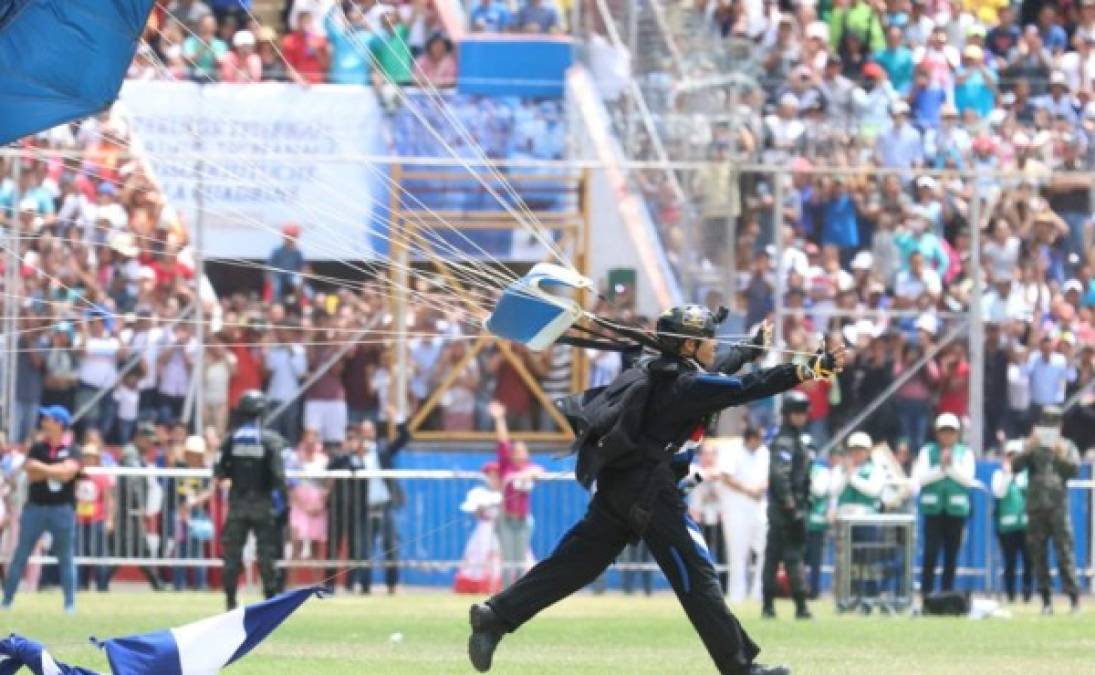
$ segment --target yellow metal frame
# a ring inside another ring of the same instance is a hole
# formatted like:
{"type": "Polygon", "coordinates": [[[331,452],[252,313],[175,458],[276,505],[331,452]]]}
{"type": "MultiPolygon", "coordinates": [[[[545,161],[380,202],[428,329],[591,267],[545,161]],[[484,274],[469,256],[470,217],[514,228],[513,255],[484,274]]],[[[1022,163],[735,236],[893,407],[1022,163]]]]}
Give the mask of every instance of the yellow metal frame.
{"type": "MultiPolygon", "coordinates": [[[[574,438],[568,425],[538,382],[506,342],[483,330],[455,367],[449,370],[408,422],[413,439],[430,441],[489,442],[495,438],[493,431],[458,432],[421,429],[422,424],[437,408],[442,398],[473,359],[489,346],[497,345],[503,357],[514,369],[535,398],[557,424],[560,431],[510,432],[515,440],[565,444],[574,438]]],[[[445,220],[448,225],[460,230],[505,229],[518,230],[523,227],[510,213],[489,211],[429,211],[404,208],[398,196],[402,191],[395,188],[389,204],[389,224],[393,258],[402,264],[409,264],[409,248],[413,242],[416,251],[422,251],[432,266],[458,292],[465,286],[452,271],[444,256],[437,252],[433,243],[418,230],[416,223],[432,218],[445,220]]],[[[570,176],[578,199],[578,210],[571,212],[530,212],[537,222],[548,230],[561,233],[557,246],[564,251],[571,249],[574,267],[583,275],[587,275],[589,262],[590,178],[588,169],[570,176]]],[[[401,188],[404,181],[431,181],[441,184],[456,181],[466,182],[466,177],[451,173],[431,171],[410,171],[397,164],[392,170],[392,178],[401,188]]],[[[571,391],[578,392],[587,380],[589,366],[584,350],[575,347],[571,371],[571,391]]],[[[508,174],[505,178],[515,185],[566,180],[567,176],[508,174]]],[[[581,306],[587,306],[589,291],[580,288],[576,297],[581,306]]],[[[481,312],[478,307],[471,306],[477,315],[481,312]]],[[[394,265],[391,274],[397,273],[394,265]]]]}

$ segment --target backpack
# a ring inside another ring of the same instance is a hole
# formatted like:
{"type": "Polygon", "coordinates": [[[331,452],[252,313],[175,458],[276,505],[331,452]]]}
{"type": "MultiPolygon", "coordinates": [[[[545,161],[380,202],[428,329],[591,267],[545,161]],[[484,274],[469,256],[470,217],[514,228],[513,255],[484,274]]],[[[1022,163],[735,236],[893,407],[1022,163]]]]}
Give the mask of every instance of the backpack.
{"type": "Polygon", "coordinates": [[[606,386],[593,388],[582,393],[556,400],[555,404],[571,426],[576,437],[568,454],[577,453],[576,477],[581,484],[588,489],[602,469],[608,466],[621,467],[636,463],[649,456],[641,432],[643,417],[651,389],[651,375],[647,368],[640,365],[623,371],[613,382],[606,386]]]}

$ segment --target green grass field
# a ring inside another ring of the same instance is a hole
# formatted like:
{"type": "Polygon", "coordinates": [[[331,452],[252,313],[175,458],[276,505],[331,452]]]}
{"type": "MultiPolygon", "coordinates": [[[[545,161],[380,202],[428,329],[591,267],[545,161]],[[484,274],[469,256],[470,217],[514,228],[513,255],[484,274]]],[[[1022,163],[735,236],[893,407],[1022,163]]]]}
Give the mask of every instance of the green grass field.
{"type": "MultiPolygon", "coordinates": [[[[1070,617],[1060,600],[1057,617],[1041,618],[1035,605],[1019,605],[1012,620],[982,620],[836,616],[827,601],[814,604],[819,618],[809,623],[792,621],[790,606],[784,603],[780,620],[761,622],[757,606],[742,607],[740,617],[763,649],[764,661],[791,663],[797,673],[1095,673],[1095,612],[1070,617]]],[[[473,673],[466,659],[466,610],[472,598],[436,593],[411,592],[393,597],[339,597],[310,600],[253,653],[228,670],[232,673],[473,673]],[[395,632],[403,633],[402,642],[390,640],[395,632]]],[[[519,632],[506,638],[496,654],[494,673],[704,673],[715,672],[672,595],[637,597],[581,594],[546,612],[519,632]]],[[[106,659],[85,641],[89,635],[105,638],[175,626],[222,611],[222,597],[214,594],[179,594],[117,591],[107,595],[81,594],[76,616],[63,615],[59,594],[19,594],[12,612],[0,615],[3,633],[16,632],[45,642],[56,658],[86,667],[106,669],[106,659]]]]}

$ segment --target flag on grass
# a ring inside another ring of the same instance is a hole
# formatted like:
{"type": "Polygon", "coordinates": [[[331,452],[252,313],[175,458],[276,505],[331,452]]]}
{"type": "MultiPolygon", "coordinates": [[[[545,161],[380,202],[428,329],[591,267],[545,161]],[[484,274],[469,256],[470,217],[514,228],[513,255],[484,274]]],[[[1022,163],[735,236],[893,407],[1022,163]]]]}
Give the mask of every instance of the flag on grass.
{"type": "Polygon", "coordinates": [[[49,653],[41,643],[14,634],[0,641],[0,675],[13,675],[25,666],[35,675],[97,675],[96,672],[55,661],[49,653]]]}
{"type": "Polygon", "coordinates": [[[249,652],[309,598],[322,592],[322,587],[314,586],[284,593],[268,600],[176,628],[138,635],[95,642],[104,649],[114,675],[144,675],[150,673],[161,675],[203,675],[216,673],[249,652]]]}

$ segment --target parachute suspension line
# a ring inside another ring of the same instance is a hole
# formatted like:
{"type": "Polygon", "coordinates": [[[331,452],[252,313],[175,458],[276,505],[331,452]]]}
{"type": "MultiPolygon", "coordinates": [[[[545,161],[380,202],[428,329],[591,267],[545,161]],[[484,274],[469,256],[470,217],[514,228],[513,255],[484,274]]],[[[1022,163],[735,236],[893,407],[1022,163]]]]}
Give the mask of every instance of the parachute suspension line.
{"type": "MultiPolygon", "coordinates": [[[[325,249],[338,260],[350,268],[368,275],[375,275],[380,262],[365,263],[373,268],[371,269],[357,265],[342,257],[346,250],[338,248],[337,243],[333,242],[325,249]]],[[[461,311],[460,304],[443,305],[435,298],[416,291],[411,287],[401,289],[420,296],[424,303],[445,311],[461,311]]],[[[316,223],[320,229],[330,233],[333,239],[344,242],[352,250],[357,243],[349,240],[345,235],[324,224],[327,218],[317,218],[316,223]]],[[[331,221],[347,223],[352,226],[360,225],[334,212],[321,210],[310,205],[301,203],[301,207],[314,214],[327,214],[331,221]]],[[[281,235],[276,229],[239,211],[231,210],[242,219],[256,225],[260,228],[281,235]]],[[[429,282],[434,280],[424,276],[411,267],[407,267],[407,271],[411,275],[429,282]]],[[[221,172],[231,177],[236,175],[225,167],[217,166],[221,172]]],[[[387,233],[370,230],[379,237],[391,241],[387,233]]],[[[326,188],[336,200],[344,200],[344,196],[336,194],[330,188],[326,188]]],[[[161,68],[167,69],[158,58],[153,61],[161,68]]],[[[163,158],[156,159],[170,165],[173,161],[163,158]]],[[[384,280],[391,285],[396,286],[389,277],[384,280]]],[[[388,264],[404,267],[389,259],[388,264]]],[[[481,310],[486,313],[487,309],[481,306],[481,310]]],[[[183,163],[184,168],[190,166],[183,163]]]]}
{"type": "MultiPolygon", "coordinates": [[[[443,148],[467,170],[501,206],[523,226],[565,266],[572,269],[574,268],[536,222],[526,221],[517,209],[523,208],[526,213],[530,213],[523,201],[510,184],[490,163],[478,142],[471,136],[461,122],[451,114],[451,107],[441,99],[439,107],[443,114],[450,119],[450,123],[470,149],[477,155],[477,159],[484,162],[485,167],[506,190],[513,199],[513,203],[503,198],[487,180],[456,152],[437,129],[431,125],[417,104],[385,72],[378,59],[370,49],[364,48],[356,35],[348,33],[350,45],[356,47],[359,55],[368,59],[374,68],[391,86],[406,107],[443,148]]],[[[336,7],[342,21],[348,25],[345,15],[340,8],[336,7]]],[[[388,45],[388,50],[394,50],[394,46],[388,45]]],[[[436,88],[432,89],[436,95],[436,88]]]]}

